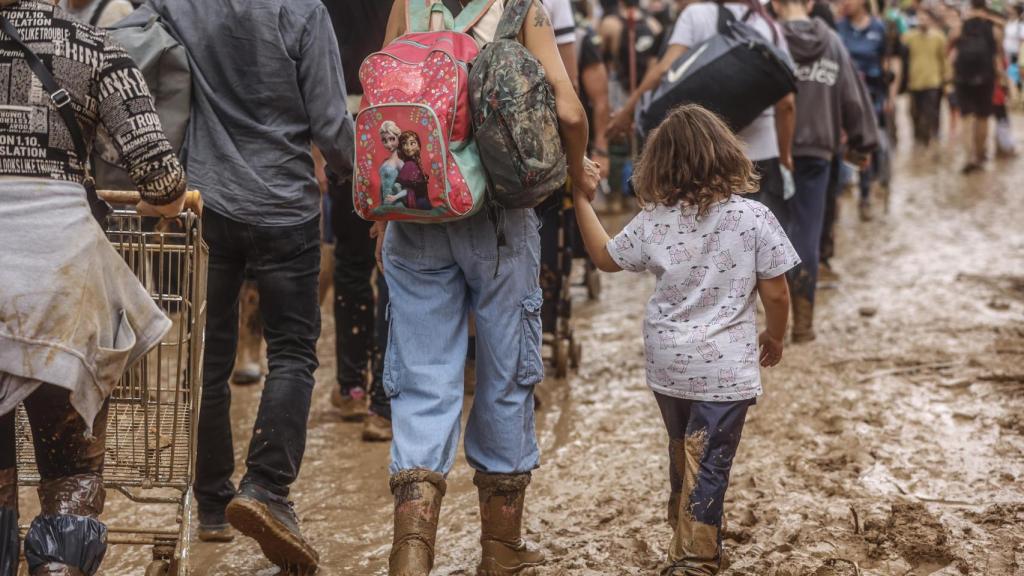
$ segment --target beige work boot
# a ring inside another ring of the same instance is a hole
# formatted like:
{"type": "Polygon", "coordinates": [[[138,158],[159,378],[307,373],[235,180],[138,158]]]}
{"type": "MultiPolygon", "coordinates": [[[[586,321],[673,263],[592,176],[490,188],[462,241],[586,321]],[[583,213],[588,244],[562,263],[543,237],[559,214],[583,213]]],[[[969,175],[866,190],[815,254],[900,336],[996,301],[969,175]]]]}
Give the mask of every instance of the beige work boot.
{"type": "Polygon", "coordinates": [[[393,440],[392,421],[370,411],[363,424],[362,440],[368,442],[383,442],[393,440]]]}
{"type": "Polygon", "coordinates": [[[474,477],[474,484],[478,487],[481,515],[481,539],[482,553],[476,576],[526,576],[536,574],[535,568],[545,562],[545,555],[528,544],[522,539],[522,521],[525,492],[531,478],[530,473],[514,474],[490,474],[477,471],[474,477]]]}
{"type": "Polygon", "coordinates": [[[792,300],[793,314],[794,319],[793,323],[792,340],[794,344],[810,342],[816,339],[813,323],[813,302],[806,298],[798,295],[794,295],[792,300]]]}
{"type": "Polygon", "coordinates": [[[446,482],[440,473],[422,469],[400,471],[391,477],[390,484],[395,503],[394,520],[394,538],[389,560],[389,576],[428,576],[433,566],[436,536],[441,503],[446,490],[446,482]]]}
{"type": "Polygon", "coordinates": [[[330,400],[332,405],[340,411],[340,416],[343,421],[350,422],[361,422],[368,416],[368,395],[364,389],[356,387],[350,389],[347,394],[343,394],[340,388],[335,386],[331,394],[330,400]]]}

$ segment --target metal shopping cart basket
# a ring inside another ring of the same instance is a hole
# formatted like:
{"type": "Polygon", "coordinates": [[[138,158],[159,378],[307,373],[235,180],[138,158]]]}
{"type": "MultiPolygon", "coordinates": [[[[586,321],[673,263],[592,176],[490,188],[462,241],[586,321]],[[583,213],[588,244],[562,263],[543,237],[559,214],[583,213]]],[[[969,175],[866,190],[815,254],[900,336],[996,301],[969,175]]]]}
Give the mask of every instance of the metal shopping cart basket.
{"type": "MultiPolygon", "coordinates": [[[[161,344],[126,372],[110,397],[104,479],[107,490],[119,492],[135,503],[177,506],[176,525],[158,529],[136,526],[108,526],[109,544],[152,546],[153,559],[145,571],[146,576],[186,575],[189,569],[188,555],[193,498],[190,490],[195,468],[197,426],[200,405],[204,326],[206,315],[206,272],[208,249],[202,239],[199,196],[191,191],[186,210],[178,217],[157,222],[139,216],[131,206],[140,201],[137,192],[103,192],[99,195],[115,205],[127,205],[108,216],[105,228],[109,241],[149,291],[162,310],[173,320],[173,326],[161,344]]],[[[16,424],[19,484],[26,487],[39,484],[31,435],[24,410],[20,408],[16,424]]]]}

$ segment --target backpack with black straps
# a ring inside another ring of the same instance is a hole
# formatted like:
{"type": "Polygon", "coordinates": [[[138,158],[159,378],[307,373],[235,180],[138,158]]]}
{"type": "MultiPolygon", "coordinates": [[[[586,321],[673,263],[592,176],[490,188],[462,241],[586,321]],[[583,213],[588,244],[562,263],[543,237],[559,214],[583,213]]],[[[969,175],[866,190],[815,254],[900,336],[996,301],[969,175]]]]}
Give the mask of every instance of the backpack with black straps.
{"type": "Polygon", "coordinates": [[[476,143],[489,181],[490,199],[504,209],[534,208],[565,184],[567,177],[566,157],[560,139],[553,89],[547,79],[543,66],[517,39],[533,0],[507,0],[494,40],[482,48],[470,71],[469,92],[476,143]]]}
{"type": "Polygon", "coordinates": [[[996,46],[993,28],[993,24],[989,21],[978,18],[971,18],[964,22],[960,36],[956,43],[957,54],[954,66],[955,78],[956,83],[975,86],[980,86],[993,81],[994,77],[994,66],[993,62],[996,55],[996,46]]]}

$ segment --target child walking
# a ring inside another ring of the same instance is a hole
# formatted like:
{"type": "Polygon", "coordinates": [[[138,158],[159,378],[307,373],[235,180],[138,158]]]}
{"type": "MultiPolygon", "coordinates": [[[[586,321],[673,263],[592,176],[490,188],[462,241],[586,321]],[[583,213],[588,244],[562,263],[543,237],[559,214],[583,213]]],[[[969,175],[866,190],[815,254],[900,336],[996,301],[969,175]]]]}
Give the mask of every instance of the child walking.
{"type": "Polygon", "coordinates": [[[709,576],[719,573],[723,506],[730,472],[748,409],[762,392],[759,366],[774,367],[781,359],[789,308],[789,294],[785,273],[800,260],[775,217],[765,206],[740,196],[757,189],[757,177],[737,138],[715,114],[693,104],[675,110],[651,136],[633,178],[642,211],[613,240],[609,237],[585,195],[576,194],[577,219],[590,257],[602,271],[652,272],[657,278],[656,288],[647,305],[644,329],[648,382],[659,405],[669,436],[671,494],[667,519],[674,529],[665,576],[709,576]],[[755,297],[759,295],[765,307],[768,328],[757,335],[755,297]]]}

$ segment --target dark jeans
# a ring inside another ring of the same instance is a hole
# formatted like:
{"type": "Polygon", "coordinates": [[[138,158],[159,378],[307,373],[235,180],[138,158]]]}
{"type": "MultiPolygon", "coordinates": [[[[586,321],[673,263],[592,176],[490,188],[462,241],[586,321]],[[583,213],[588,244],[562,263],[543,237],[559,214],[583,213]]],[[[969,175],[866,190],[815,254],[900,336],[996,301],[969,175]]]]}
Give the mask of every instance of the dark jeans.
{"type": "Polygon", "coordinates": [[[886,187],[889,183],[889,161],[888,124],[884,110],[886,100],[884,96],[873,94],[872,97],[879,130],[879,143],[877,148],[873,151],[869,167],[861,171],[859,179],[860,199],[863,203],[870,199],[871,186],[876,180],[886,187]]]}
{"type": "Polygon", "coordinates": [[[838,154],[832,159],[826,196],[825,214],[820,245],[819,261],[827,263],[835,254],[835,224],[838,217],[838,197],[840,193],[840,178],[843,160],[842,154],[838,154]]]}
{"type": "Polygon", "coordinates": [[[915,141],[926,145],[930,143],[932,139],[938,136],[940,119],[942,93],[939,88],[911,92],[911,113],[913,120],[915,141]]]}
{"type": "Polygon", "coordinates": [[[307,422],[317,363],[316,346],[320,333],[320,312],[318,300],[318,280],[320,264],[320,238],[319,217],[301,225],[274,227],[253,225],[234,221],[207,208],[204,213],[204,237],[209,246],[206,343],[204,363],[202,408],[200,414],[195,492],[201,510],[222,511],[236,492],[231,482],[234,464],[228,379],[233,369],[238,335],[238,303],[240,289],[248,268],[257,283],[269,366],[246,462],[247,471],[242,483],[253,482],[284,497],[299,471],[305,447],[307,422]]]}
{"type": "Polygon", "coordinates": [[[365,388],[368,365],[373,369],[373,379],[370,391],[371,401],[370,410],[390,420],[390,403],[383,385],[383,361],[386,345],[388,324],[385,319],[388,300],[388,290],[382,274],[378,274],[375,281],[379,299],[374,305],[373,282],[375,266],[375,240],[369,237],[371,223],[360,218],[354,211],[351,180],[340,184],[331,179],[328,190],[332,198],[331,225],[335,237],[334,308],[336,335],[337,382],[344,394],[355,388],[365,388]]]}
{"type": "Polygon", "coordinates": [[[794,159],[796,193],[788,202],[790,219],[787,234],[801,260],[800,264],[793,268],[788,274],[791,290],[795,297],[801,297],[813,302],[819,266],[821,237],[824,223],[832,160],[813,157],[798,157],[794,159]]]}
{"type": "Polygon", "coordinates": [[[721,530],[724,511],[723,507],[734,457],[739,444],[748,408],[755,400],[727,402],[705,402],[680,399],[655,393],[656,398],[669,436],[670,482],[669,521],[673,526],[674,534],[668,557],[674,567],[702,574],[716,574],[721,564],[721,530]],[[710,530],[714,538],[706,537],[710,530]]]}
{"type": "Polygon", "coordinates": [[[746,195],[747,198],[760,202],[770,209],[784,229],[787,225],[789,218],[788,208],[784,198],[784,183],[781,168],[781,164],[778,158],[773,158],[754,162],[755,170],[760,177],[760,188],[758,192],[746,195]]]}

